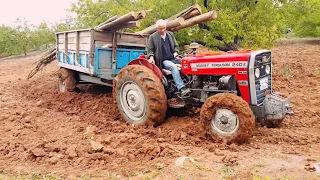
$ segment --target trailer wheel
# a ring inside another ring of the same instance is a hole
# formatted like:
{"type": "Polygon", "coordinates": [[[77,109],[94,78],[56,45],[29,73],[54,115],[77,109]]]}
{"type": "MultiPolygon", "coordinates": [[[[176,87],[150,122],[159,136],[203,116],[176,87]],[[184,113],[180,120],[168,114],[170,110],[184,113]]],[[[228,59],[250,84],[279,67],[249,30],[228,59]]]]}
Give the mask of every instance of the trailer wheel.
{"type": "Polygon", "coordinates": [[[58,83],[59,91],[63,93],[67,92],[67,91],[71,92],[75,90],[77,82],[76,79],[76,73],[74,71],[63,68],[60,68],[57,74],[58,74],[58,83]]]}
{"type": "Polygon", "coordinates": [[[268,128],[275,128],[279,127],[283,120],[284,119],[279,119],[277,120],[263,120],[262,125],[266,126],[268,128]]]}
{"type": "Polygon", "coordinates": [[[114,88],[113,92],[118,106],[118,109],[123,118],[130,123],[140,125],[151,125],[155,126],[160,125],[163,121],[165,117],[167,109],[167,100],[164,88],[160,79],[155,75],[153,71],[144,66],[140,65],[128,65],[120,71],[114,81],[113,88],[114,88]]]}
{"type": "Polygon", "coordinates": [[[234,142],[240,144],[248,141],[248,140],[252,135],[253,130],[255,126],[255,120],[254,115],[249,106],[242,98],[234,94],[228,93],[222,93],[209,97],[205,102],[201,109],[200,116],[201,120],[205,121],[205,127],[208,131],[209,136],[216,139],[220,139],[228,143],[234,142]]]}

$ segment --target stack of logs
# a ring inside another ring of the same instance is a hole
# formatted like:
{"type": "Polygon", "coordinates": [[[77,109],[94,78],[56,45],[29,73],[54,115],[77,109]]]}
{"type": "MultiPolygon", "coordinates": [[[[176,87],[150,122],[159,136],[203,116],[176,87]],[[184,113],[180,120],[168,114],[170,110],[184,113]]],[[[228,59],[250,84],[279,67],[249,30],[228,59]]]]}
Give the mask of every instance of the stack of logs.
{"type": "Polygon", "coordinates": [[[143,10],[139,12],[130,12],[122,16],[117,15],[110,18],[106,21],[99,25],[93,28],[96,30],[109,31],[116,31],[121,29],[128,28],[140,27],[140,22],[137,20],[140,20],[146,17],[146,11],[143,10]]]}
{"type": "MultiPolygon", "coordinates": [[[[172,31],[178,31],[185,28],[190,27],[194,25],[199,24],[216,19],[217,16],[215,11],[212,11],[202,14],[201,7],[196,4],[192,6],[167,19],[166,18],[167,24],[167,30],[172,31]]],[[[120,30],[126,28],[136,28],[141,26],[139,20],[146,18],[147,11],[143,10],[139,12],[131,12],[126,14],[122,16],[117,15],[110,18],[108,20],[94,28],[95,30],[108,31],[115,31],[120,30]]],[[[156,25],[152,25],[140,31],[134,34],[151,34],[156,31],[156,25]]]]}

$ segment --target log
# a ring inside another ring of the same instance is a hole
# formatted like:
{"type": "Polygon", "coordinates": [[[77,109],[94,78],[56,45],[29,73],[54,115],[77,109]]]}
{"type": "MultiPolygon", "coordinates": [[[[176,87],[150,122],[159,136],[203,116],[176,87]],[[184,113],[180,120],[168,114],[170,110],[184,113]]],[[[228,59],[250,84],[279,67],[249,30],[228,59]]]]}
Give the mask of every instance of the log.
{"type": "Polygon", "coordinates": [[[201,11],[199,11],[195,9],[196,10],[194,10],[187,14],[182,17],[186,20],[199,15],[202,14],[201,11]]]}
{"type": "Polygon", "coordinates": [[[93,28],[95,29],[99,29],[102,25],[106,24],[115,20],[120,16],[118,15],[116,15],[110,18],[104,22],[93,28]]]}
{"type": "Polygon", "coordinates": [[[204,14],[193,17],[187,20],[186,20],[184,24],[173,28],[169,28],[168,30],[173,31],[173,32],[182,29],[193,26],[193,25],[198,24],[209,21],[213,20],[217,18],[217,15],[215,11],[211,11],[209,12],[208,12],[204,14]]]}
{"type": "MultiPolygon", "coordinates": [[[[167,29],[170,28],[172,28],[183,25],[185,22],[184,18],[180,17],[178,18],[177,18],[173,20],[169,20],[167,23],[167,29]]],[[[151,25],[153,26],[150,26],[147,28],[141,31],[134,33],[137,34],[150,34],[156,31],[156,25],[151,25]]]]}
{"type": "MultiPolygon", "coordinates": [[[[196,4],[176,14],[175,15],[168,18],[165,20],[168,20],[167,26],[167,30],[169,28],[174,28],[172,27],[183,25],[181,24],[171,24],[170,21],[172,21],[178,18],[182,19],[181,18],[181,16],[184,20],[198,15],[202,13],[201,8],[198,4],[196,4]]],[[[147,27],[148,28],[142,30],[136,33],[139,34],[150,34],[156,31],[156,25],[154,25],[147,27]]],[[[182,21],[181,19],[180,21],[182,21]]]]}
{"type": "MultiPolygon", "coordinates": [[[[138,13],[136,13],[132,11],[133,12],[130,12],[120,17],[113,21],[103,25],[101,27],[100,26],[98,30],[111,30],[115,27],[121,25],[119,24],[124,24],[130,21],[137,20],[138,20],[138,13]]],[[[140,17],[141,19],[141,16],[140,17]]]]}
{"type": "Polygon", "coordinates": [[[115,31],[126,28],[137,28],[141,26],[141,23],[138,21],[131,21],[125,24],[120,25],[114,28],[113,30],[115,31]]]}
{"type": "Polygon", "coordinates": [[[146,11],[144,10],[142,10],[139,12],[138,13],[137,19],[134,20],[137,20],[144,19],[146,16],[146,11]]]}
{"type": "Polygon", "coordinates": [[[201,7],[197,4],[194,5],[174,15],[169,18],[168,17],[168,21],[170,19],[174,19],[180,17],[184,17],[182,18],[187,19],[193,17],[197,15],[202,14],[201,7]],[[190,15],[188,14],[192,13],[192,15],[190,15]],[[196,12],[193,12],[194,11],[196,12]]]}

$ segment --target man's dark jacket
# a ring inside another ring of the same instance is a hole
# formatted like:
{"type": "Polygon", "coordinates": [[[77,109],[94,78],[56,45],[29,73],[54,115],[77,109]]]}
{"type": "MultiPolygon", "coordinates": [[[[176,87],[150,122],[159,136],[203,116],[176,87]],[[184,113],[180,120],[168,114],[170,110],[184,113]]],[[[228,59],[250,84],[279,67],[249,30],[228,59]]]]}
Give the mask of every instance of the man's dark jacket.
{"type": "MultiPolygon", "coordinates": [[[[147,53],[148,59],[152,56],[154,57],[156,66],[158,66],[161,70],[163,65],[162,52],[162,47],[161,42],[162,44],[161,36],[158,31],[149,36],[147,48],[147,53]]],[[[168,36],[170,46],[170,50],[173,55],[174,53],[175,52],[179,53],[178,46],[178,45],[173,33],[169,31],[166,31],[166,36],[168,36]]]]}

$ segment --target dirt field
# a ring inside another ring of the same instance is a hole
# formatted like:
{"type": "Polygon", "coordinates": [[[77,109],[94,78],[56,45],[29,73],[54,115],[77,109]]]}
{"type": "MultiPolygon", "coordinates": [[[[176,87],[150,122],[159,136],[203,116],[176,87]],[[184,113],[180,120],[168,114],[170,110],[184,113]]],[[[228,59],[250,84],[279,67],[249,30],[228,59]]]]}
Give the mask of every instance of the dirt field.
{"type": "Polygon", "coordinates": [[[171,111],[166,123],[156,128],[148,128],[132,126],[123,121],[116,113],[116,107],[111,96],[112,92],[111,88],[94,85],[79,85],[80,92],[59,94],[57,88],[57,81],[54,74],[58,69],[56,62],[52,63],[40,73],[30,80],[26,80],[27,75],[35,65],[31,65],[41,56],[13,59],[0,59],[0,180],[7,177],[33,179],[43,178],[52,179],[160,179],[190,180],[205,179],[291,179],[320,179],[320,174],[313,166],[320,161],[320,41],[314,41],[288,42],[280,44],[273,48],[273,91],[280,91],[290,96],[295,114],[285,119],[281,128],[269,129],[257,126],[254,132],[254,136],[249,143],[239,146],[234,144],[226,145],[209,140],[202,128],[202,124],[199,120],[199,115],[182,115],[178,112],[171,111]]]}

